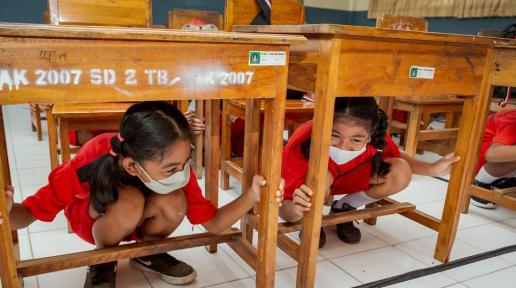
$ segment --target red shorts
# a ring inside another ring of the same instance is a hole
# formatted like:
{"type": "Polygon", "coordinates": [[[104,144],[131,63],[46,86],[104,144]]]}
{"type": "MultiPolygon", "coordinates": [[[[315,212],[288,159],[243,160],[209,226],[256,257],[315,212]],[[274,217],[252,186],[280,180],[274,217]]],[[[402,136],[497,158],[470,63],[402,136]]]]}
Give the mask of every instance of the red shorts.
{"type": "MultiPolygon", "coordinates": [[[[65,215],[73,232],[88,243],[95,245],[95,241],[92,234],[92,228],[94,223],[96,219],[90,218],[89,212],[90,198],[84,199],[77,199],[69,206],[65,210],[65,215]]],[[[124,241],[139,240],[136,229],[131,235],[127,237],[124,241]]]]}

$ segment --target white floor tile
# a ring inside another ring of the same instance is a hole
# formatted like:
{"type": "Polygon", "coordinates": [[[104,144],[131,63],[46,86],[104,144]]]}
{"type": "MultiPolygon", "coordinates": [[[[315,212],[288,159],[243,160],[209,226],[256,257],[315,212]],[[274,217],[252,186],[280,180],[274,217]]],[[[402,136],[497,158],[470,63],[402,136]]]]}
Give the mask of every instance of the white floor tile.
{"type": "MultiPolygon", "coordinates": [[[[197,247],[194,248],[170,252],[173,256],[187,263],[196,269],[198,276],[195,282],[191,284],[181,286],[184,287],[203,287],[241,279],[248,278],[251,276],[247,273],[223,251],[221,250],[213,254],[208,253],[204,247],[197,247]]],[[[146,274],[153,288],[166,287],[170,287],[170,285],[166,283],[157,276],[153,274],[146,274]]]]}
{"type": "Polygon", "coordinates": [[[28,227],[29,232],[32,233],[40,232],[44,231],[59,230],[67,229],[68,225],[68,223],[63,211],[59,212],[52,222],[45,222],[37,220],[28,227]]]}
{"type": "MultiPolygon", "coordinates": [[[[348,274],[332,263],[328,261],[321,261],[323,262],[318,262],[317,267],[315,279],[315,287],[328,288],[334,287],[336,288],[351,287],[362,284],[348,274]]],[[[297,267],[296,267],[278,271],[277,270],[275,282],[276,287],[286,288],[289,287],[296,287],[297,267]]]]}
{"type": "MultiPolygon", "coordinates": [[[[319,250],[319,254],[327,259],[331,259],[343,256],[361,252],[379,248],[387,246],[388,244],[378,239],[370,234],[366,232],[362,231],[362,235],[360,243],[356,244],[348,244],[341,241],[338,237],[336,233],[336,226],[327,226],[325,230],[327,238],[326,244],[323,248],[319,250]]],[[[360,225],[355,224],[359,229],[368,224],[361,222],[360,225]]]]}
{"type": "Polygon", "coordinates": [[[515,287],[516,279],[516,266],[508,268],[483,276],[464,282],[464,284],[471,288],[483,288],[487,287],[506,288],[511,288],[515,287]]]}
{"type": "Polygon", "coordinates": [[[256,281],[255,279],[250,277],[245,279],[228,282],[223,283],[212,286],[208,286],[208,287],[213,288],[252,288],[256,287],[256,281]]]}
{"type": "Polygon", "coordinates": [[[390,215],[378,218],[377,224],[373,226],[365,225],[360,225],[360,229],[391,245],[393,245],[412,240],[431,236],[436,234],[436,232],[428,228],[402,216],[397,214],[393,215],[390,215]]]}
{"type": "Polygon", "coordinates": [[[35,233],[30,233],[30,238],[34,257],[44,257],[89,250],[94,249],[94,246],[86,242],[73,233],[68,233],[66,229],[59,230],[55,230],[35,233]]]}
{"type": "Polygon", "coordinates": [[[457,238],[465,242],[467,242],[483,250],[488,251],[506,246],[516,244],[516,233],[512,230],[503,228],[505,226],[495,223],[472,228],[462,230],[458,232],[457,238]]]}
{"type": "Polygon", "coordinates": [[[397,275],[418,269],[427,267],[423,263],[391,247],[385,247],[364,252],[332,259],[330,260],[353,277],[363,283],[366,283],[397,275]]]}

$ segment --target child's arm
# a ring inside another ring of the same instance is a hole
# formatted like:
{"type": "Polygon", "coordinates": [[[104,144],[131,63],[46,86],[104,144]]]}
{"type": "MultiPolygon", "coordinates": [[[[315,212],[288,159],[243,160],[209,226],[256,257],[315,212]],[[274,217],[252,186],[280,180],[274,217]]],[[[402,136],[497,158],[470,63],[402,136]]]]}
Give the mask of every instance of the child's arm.
{"type": "MultiPolygon", "coordinates": [[[[12,186],[5,187],[6,194],[7,206],[7,210],[9,214],[9,217],[11,228],[15,230],[23,228],[28,226],[36,220],[32,215],[28,209],[23,205],[18,203],[14,203],[13,196],[14,190],[12,186]]],[[[3,221],[0,217],[0,225],[3,221]]]]}
{"type": "Polygon", "coordinates": [[[447,154],[437,161],[432,163],[427,162],[419,160],[402,152],[401,151],[400,157],[408,162],[414,174],[429,176],[442,176],[447,175],[451,172],[451,168],[453,164],[460,160],[460,156],[455,156],[454,153],[447,154]]]}
{"type": "MultiPolygon", "coordinates": [[[[260,197],[260,187],[266,184],[265,180],[262,176],[256,175],[253,178],[252,184],[246,193],[242,193],[238,198],[222,207],[218,209],[214,216],[202,225],[210,232],[215,233],[219,233],[228,228],[236,222],[246,213],[252,208],[255,203],[259,201],[260,197]]],[[[283,182],[282,180],[279,189],[276,193],[276,202],[280,204],[283,198],[283,182]]]]}
{"type": "Polygon", "coordinates": [[[485,160],[488,162],[507,162],[516,161],[516,145],[506,145],[498,143],[494,143],[490,145],[485,154],[485,160]]]}

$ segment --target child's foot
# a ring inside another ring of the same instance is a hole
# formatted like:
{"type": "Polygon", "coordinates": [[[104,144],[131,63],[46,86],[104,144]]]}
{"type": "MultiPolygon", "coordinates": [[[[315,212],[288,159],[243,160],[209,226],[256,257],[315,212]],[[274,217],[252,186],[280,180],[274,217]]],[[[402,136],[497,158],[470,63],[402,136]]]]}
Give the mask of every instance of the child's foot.
{"type": "Polygon", "coordinates": [[[129,266],[134,269],[139,271],[153,273],[159,275],[162,280],[170,284],[186,284],[195,280],[197,276],[196,271],[189,265],[175,258],[167,253],[158,254],[130,259],[129,266]]]}
{"type": "MultiPolygon", "coordinates": [[[[326,242],[326,235],[324,230],[322,226],[320,232],[319,244],[318,245],[319,249],[324,247],[324,246],[326,242]]],[[[299,237],[301,240],[302,236],[303,230],[301,230],[299,234],[299,237]]]]}
{"type": "MultiPolygon", "coordinates": [[[[359,229],[354,226],[353,221],[344,223],[337,224],[337,236],[344,242],[350,244],[356,244],[360,242],[361,238],[361,233],[359,229]]],[[[335,207],[336,202],[335,200],[330,210],[330,214],[334,214],[339,213],[353,211],[357,208],[352,207],[345,203],[343,203],[343,207],[339,208],[335,207]]]]}
{"type": "Polygon", "coordinates": [[[116,273],[117,261],[101,264],[93,265],[89,266],[84,287],[85,288],[116,288],[116,273]]]}

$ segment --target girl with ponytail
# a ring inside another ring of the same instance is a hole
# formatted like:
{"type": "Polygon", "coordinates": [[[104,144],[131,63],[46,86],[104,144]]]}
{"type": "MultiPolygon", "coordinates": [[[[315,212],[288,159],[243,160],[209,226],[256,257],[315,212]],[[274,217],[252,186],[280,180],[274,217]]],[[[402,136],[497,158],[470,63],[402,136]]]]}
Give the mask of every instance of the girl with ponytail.
{"type": "MultiPolygon", "coordinates": [[[[202,224],[209,232],[218,233],[228,228],[237,221],[259,200],[260,186],[265,185],[265,178],[255,175],[250,189],[232,202],[218,209],[205,199],[189,164],[192,134],[188,121],[181,112],[166,102],[143,102],[131,106],[124,115],[118,132],[98,135],[86,143],[72,160],[65,162],[50,173],[48,184],[20,203],[13,203],[12,188],[7,189],[8,210],[13,229],[20,229],[38,220],[50,222],[63,209],[73,231],[83,239],[99,248],[118,245],[122,241],[141,241],[165,238],[176,230],[185,217],[193,224],[202,224]]],[[[166,253],[134,258],[129,263],[132,268],[142,271],[157,274],[165,281],[172,284],[185,284],[193,281],[197,274],[192,267],[166,253]]],[[[115,287],[116,271],[116,262],[89,266],[85,287],[115,287]]],[[[282,190],[280,186],[276,201],[282,201],[282,190]]]]}
{"type": "MultiPolygon", "coordinates": [[[[326,199],[331,195],[346,195],[338,200],[333,202],[330,213],[337,213],[355,210],[360,207],[399,192],[408,186],[412,172],[425,175],[439,176],[448,169],[450,165],[459,159],[449,155],[434,163],[422,162],[401,153],[390,137],[386,135],[388,125],[385,113],[378,106],[373,97],[337,97],[335,103],[332,133],[329,151],[329,160],[327,180],[326,199]]],[[[312,190],[304,184],[308,168],[308,163],[312,125],[311,121],[300,126],[292,135],[283,151],[282,176],[285,181],[285,199],[280,210],[280,217],[289,222],[299,221],[303,217],[303,213],[311,208],[311,202],[312,190]]],[[[354,226],[352,222],[337,224],[337,235],[342,241],[352,244],[359,243],[361,236],[360,230],[354,226]]],[[[325,242],[325,232],[321,229],[320,241],[319,246],[323,246],[325,242]]]]}

